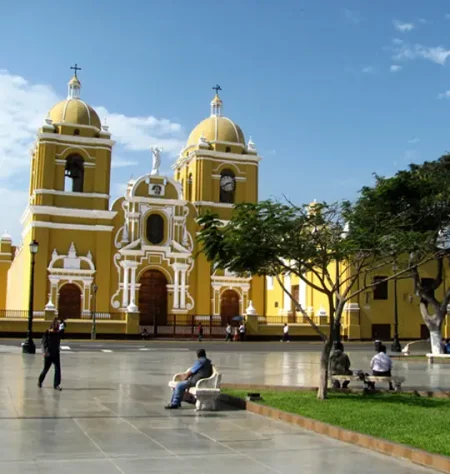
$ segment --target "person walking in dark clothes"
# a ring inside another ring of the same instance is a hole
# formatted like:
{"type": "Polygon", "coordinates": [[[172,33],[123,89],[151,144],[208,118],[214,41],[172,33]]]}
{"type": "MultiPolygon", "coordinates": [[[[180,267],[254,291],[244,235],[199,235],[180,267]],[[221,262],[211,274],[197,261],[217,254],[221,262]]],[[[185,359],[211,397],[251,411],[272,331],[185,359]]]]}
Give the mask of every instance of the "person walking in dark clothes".
{"type": "Polygon", "coordinates": [[[200,322],[197,327],[198,337],[198,341],[200,341],[201,342],[203,338],[203,327],[201,322],[200,322]]]}
{"type": "Polygon", "coordinates": [[[38,383],[38,387],[41,388],[47,373],[53,363],[55,369],[53,386],[55,390],[61,391],[62,389],[60,385],[61,381],[60,352],[60,340],[59,323],[58,319],[55,319],[48,330],[44,334],[42,338],[42,350],[44,357],[44,367],[39,377],[38,383]]]}

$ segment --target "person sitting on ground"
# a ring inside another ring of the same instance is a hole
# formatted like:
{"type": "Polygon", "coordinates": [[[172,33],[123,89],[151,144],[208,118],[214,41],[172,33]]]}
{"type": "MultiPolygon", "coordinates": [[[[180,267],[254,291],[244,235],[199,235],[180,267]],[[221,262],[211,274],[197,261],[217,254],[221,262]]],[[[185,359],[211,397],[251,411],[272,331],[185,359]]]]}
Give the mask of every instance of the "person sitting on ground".
{"type": "Polygon", "coordinates": [[[184,380],[179,382],[173,392],[170,404],[165,407],[167,409],[176,409],[181,407],[181,401],[187,401],[192,403],[193,399],[184,399],[185,392],[190,388],[195,386],[198,381],[202,379],[208,378],[213,374],[212,363],[206,356],[206,351],[200,348],[197,352],[198,359],[193,366],[184,376],[184,380]]]}
{"type": "Polygon", "coordinates": [[[141,334],[141,336],[143,340],[147,340],[149,338],[149,334],[146,328],[144,328],[141,334]]]}
{"type": "MultiPolygon", "coordinates": [[[[344,347],[342,343],[338,342],[335,344],[334,351],[330,358],[330,369],[331,375],[353,375],[353,373],[350,369],[350,360],[347,354],[344,353],[344,347]]],[[[340,388],[340,382],[336,380],[333,383],[333,388],[340,388]]],[[[341,388],[347,388],[350,382],[351,381],[344,381],[341,388]]]]}
{"type": "MultiPolygon", "coordinates": [[[[379,345],[379,352],[372,358],[371,362],[372,376],[391,377],[392,363],[391,359],[386,353],[386,345],[379,345]]],[[[375,387],[375,382],[369,382],[369,388],[374,389],[375,387]]],[[[391,382],[389,382],[389,389],[393,390],[394,388],[391,382]]]]}

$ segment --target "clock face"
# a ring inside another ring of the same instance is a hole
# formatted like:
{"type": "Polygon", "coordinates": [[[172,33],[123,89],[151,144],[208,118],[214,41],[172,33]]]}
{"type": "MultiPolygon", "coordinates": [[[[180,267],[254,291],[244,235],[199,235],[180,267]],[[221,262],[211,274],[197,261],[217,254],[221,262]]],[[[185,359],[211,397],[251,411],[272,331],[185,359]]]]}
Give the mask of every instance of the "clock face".
{"type": "Polygon", "coordinates": [[[223,176],[220,181],[220,185],[223,190],[227,192],[230,192],[234,190],[235,186],[235,181],[233,177],[231,176],[223,176]]]}

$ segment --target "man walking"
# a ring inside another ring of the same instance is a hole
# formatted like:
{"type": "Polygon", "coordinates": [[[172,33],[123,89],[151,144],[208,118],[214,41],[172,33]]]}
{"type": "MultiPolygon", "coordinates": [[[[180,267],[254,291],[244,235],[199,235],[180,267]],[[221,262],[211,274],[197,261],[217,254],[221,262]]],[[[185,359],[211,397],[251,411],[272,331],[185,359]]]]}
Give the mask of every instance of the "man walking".
{"type": "Polygon", "coordinates": [[[173,392],[170,404],[164,407],[167,409],[179,409],[185,393],[189,388],[194,387],[199,380],[210,377],[213,374],[211,361],[206,356],[206,351],[200,348],[197,352],[198,359],[193,366],[184,376],[184,380],[179,382],[173,392]]]}
{"type": "Polygon", "coordinates": [[[59,321],[55,318],[50,327],[44,334],[42,338],[42,350],[44,357],[44,367],[39,377],[38,383],[38,387],[41,388],[47,373],[53,363],[55,369],[53,386],[55,390],[61,391],[62,389],[60,385],[61,381],[60,352],[60,344],[59,321]]]}
{"type": "Polygon", "coordinates": [[[285,323],[283,329],[283,337],[282,341],[285,342],[289,342],[289,327],[287,323],[285,323]]]}
{"type": "Polygon", "coordinates": [[[225,341],[232,341],[232,328],[229,322],[226,327],[226,334],[225,341]]]}

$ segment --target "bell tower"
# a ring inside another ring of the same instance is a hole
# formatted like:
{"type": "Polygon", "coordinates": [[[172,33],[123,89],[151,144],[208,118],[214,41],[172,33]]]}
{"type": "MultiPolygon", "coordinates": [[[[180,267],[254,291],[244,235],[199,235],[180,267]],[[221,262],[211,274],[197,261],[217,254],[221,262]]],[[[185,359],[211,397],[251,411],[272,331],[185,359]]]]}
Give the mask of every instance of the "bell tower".
{"type": "Polygon", "coordinates": [[[205,208],[217,213],[224,219],[229,219],[232,207],[237,203],[246,202],[256,202],[258,198],[258,168],[261,158],[257,153],[255,145],[251,139],[246,143],[242,130],[236,123],[223,115],[223,102],[219,94],[220,86],[214,86],[215,94],[211,102],[210,116],[198,124],[191,133],[186,144],[173,167],[175,174],[175,179],[182,184],[184,198],[192,202],[199,208],[205,208]]]}
{"type": "MultiPolygon", "coordinates": [[[[29,243],[35,239],[40,245],[36,256],[35,271],[37,275],[48,275],[36,281],[34,307],[42,311],[44,307],[54,309],[57,315],[63,296],[75,301],[79,299],[75,312],[82,314],[90,311],[92,286],[97,281],[99,301],[108,302],[110,270],[110,244],[115,213],[109,210],[110,174],[113,143],[107,126],[102,126],[97,112],[81,98],[81,83],[78,75],[79,67],[74,65],[74,74],[68,84],[68,97],[54,106],[37,134],[37,139],[31,154],[31,169],[29,193],[29,203],[21,219],[23,244],[18,248],[10,270],[8,286],[26,289],[18,295],[8,294],[7,308],[27,308],[29,272],[29,243]]],[[[68,308],[67,300],[64,305],[68,308]]]]}

